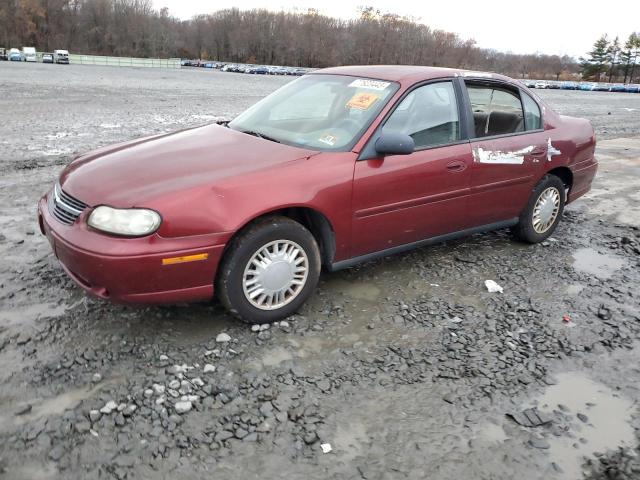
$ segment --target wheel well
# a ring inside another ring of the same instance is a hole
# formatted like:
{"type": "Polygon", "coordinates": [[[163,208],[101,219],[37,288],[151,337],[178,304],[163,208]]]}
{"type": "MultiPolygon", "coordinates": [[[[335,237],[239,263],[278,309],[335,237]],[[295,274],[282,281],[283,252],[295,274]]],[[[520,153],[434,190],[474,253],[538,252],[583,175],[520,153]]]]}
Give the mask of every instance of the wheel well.
{"type": "Polygon", "coordinates": [[[572,187],[573,179],[573,175],[570,169],[566,167],[560,167],[553,169],[546,173],[548,174],[556,176],[561,179],[567,189],[569,189],[572,187]]]}
{"type": "Polygon", "coordinates": [[[319,248],[323,266],[328,266],[332,263],[335,252],[335,237],[333,229],[328,219],[321,213],[311,208],[305,207],[289,207],[265,213],[251,220],[241,227],[227,243],[223,252],[223,258],[228,248],[236,237],[249,226],[258,221],[266,217],[275,216],[282,216],[287,217],[301,224],[311,232],[317,243],[319,248]]]}

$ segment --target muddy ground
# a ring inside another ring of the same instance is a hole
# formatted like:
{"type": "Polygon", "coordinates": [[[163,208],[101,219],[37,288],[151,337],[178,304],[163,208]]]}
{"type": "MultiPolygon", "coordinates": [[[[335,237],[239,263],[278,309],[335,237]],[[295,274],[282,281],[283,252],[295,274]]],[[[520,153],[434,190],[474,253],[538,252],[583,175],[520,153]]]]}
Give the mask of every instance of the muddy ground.
{"type": "Polygon", "coordinates": [[[640,437],[640,309],[638,260],[640,252],[640,95],[591,92],[539,91],[561,113],[589,117],[598,131],[600,170],[592,192],[568,208],[555,236],[539,246],[516,244],[504,230],[387,258],[338,273],[322,275],[318,292],[298,315],[258,332],[228,317],[217,304],[144,308],[115,306],[85,297],[64,275],[37,229],[35,203],[74,154],[112,142],[230,117],[290,79],[193,70],[173,71],[0,63],[0,159],[2,170],[0,197],[0,477],[15,479],[56,478],[170,478],[443,479],[462,478],[521,479],[640,478],[638,441],[640,437]],[[504,288],[504,293],[488,293],[483,282],[492,278],[504,288]]]}

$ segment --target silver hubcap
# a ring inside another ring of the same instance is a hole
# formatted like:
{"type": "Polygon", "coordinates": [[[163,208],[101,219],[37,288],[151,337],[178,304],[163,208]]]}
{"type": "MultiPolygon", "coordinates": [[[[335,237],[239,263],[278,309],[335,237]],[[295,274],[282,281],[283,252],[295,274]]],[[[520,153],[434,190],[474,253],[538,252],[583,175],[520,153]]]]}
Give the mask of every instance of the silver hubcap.
{"type": "Polygon", "coordinates": [[[243,278],[243,290],[246,298],[253,306],[262,310],[272,310],[280,308],[288,304],[296,298],[305,286],[307,280],[309,265],[307,254],[297,243],[289,240],[275,240],[258,249],[250,259],[245,268],[243,278]]]}
{"type": "Polygon", "coordinates": [[[537,233],[544,233],[554,224],[560,208],[560,192],[554,187],[549,187],[542,192],[538,198],[534,207],[532,220],[534,229],[537,233]]]}

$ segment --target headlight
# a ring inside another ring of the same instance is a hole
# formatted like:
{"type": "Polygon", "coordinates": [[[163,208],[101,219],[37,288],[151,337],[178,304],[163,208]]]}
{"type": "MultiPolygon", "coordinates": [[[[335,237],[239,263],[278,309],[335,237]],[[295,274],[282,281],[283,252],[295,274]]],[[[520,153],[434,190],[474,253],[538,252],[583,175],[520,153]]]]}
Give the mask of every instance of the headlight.
{"type": "Polygon", "coordinates": [[[97,206],[91,213],[87,221],[88,225],[96,229],[117,235],[130,236],[142,236],[150,234],[156,231],[160,225],[161,221],[160,215],[156,211],[145,209],[116,209],[106,206],[97,206]]]}

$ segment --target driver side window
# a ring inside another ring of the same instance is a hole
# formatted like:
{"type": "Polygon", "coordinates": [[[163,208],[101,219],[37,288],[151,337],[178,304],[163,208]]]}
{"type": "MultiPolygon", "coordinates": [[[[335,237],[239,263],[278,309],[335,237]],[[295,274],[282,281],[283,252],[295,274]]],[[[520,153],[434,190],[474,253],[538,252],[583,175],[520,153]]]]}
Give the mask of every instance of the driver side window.
{"type": "Polygon", "coordinates": [[[416,150],[441,145],[453,143],[460,140],[460,125],[456,97],[452,81],[447,81],[427,85],[417,88],[407,95],[396,108],[383,127],[383,132],[403,133],[409,135],[414,139],[416,150]]]}

